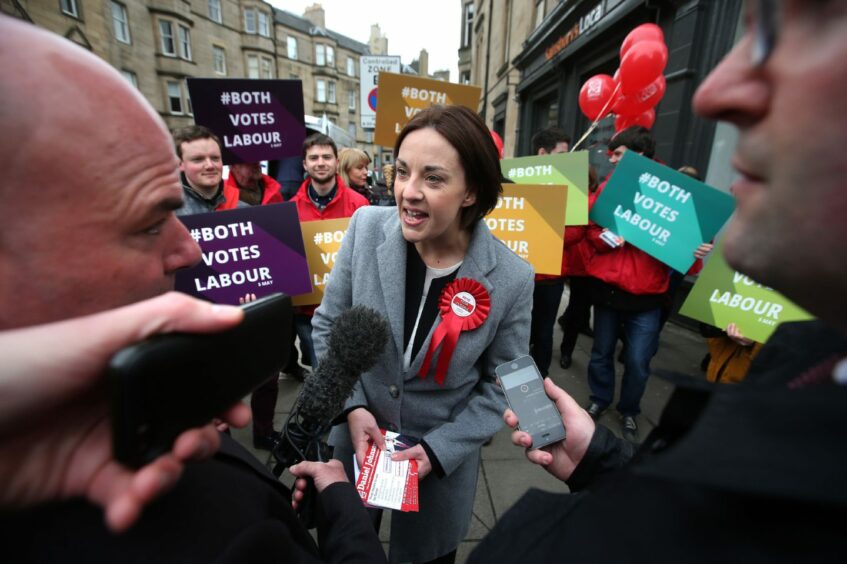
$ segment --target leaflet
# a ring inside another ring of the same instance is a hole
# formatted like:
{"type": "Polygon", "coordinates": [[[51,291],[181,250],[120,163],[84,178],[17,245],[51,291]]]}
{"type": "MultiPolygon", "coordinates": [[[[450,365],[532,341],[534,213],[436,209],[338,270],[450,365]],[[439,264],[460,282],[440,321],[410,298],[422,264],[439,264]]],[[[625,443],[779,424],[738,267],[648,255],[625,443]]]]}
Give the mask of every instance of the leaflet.
{"type": "Polygon", "coordinates": [[[418,441],[412,438],[389,431],[383,431],[386,447],[385,451],[380,450],[374,443],[370,447],[360,470],[354,455],[354,464],[356,479],[356,489],[364,503],[369,506],[416,513],[419,509],[417,460],[393,461],[390,455],[415,445],[418,441]]]}

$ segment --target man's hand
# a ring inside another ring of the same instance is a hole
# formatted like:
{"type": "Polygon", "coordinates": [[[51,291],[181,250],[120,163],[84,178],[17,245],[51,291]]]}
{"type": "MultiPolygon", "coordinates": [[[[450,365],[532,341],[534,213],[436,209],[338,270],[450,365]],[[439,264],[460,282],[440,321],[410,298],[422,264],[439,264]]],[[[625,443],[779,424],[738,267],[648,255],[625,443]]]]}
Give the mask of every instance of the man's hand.
{"type": "MultiPolygon", "coordinates": [[[[551,379],[544,378],[545,393],[556,403],[566,429],[566,439],[539,449],[531,449],[531,435],[515,429],[512,434],[512,444],[527,448],[526,455],[531,462],[542,466],[550,473],[561,480],[567,480],[584,456],[595,430],[594,422],[585,410],[580,407],[572,397],[553,383],[551,379]]],[[[517,428],[519,421],[512,410],[507,409],[504,414],[504,422],[513,429],[517,428]]]]}
{"type": "Polygon", "coordinates": [[[703,243],[695,249],[694,254],[695,258],[703,260],[713,249],[714,245],[711,243],[703,243]]]}
{"type": "Polygon", "coordinates": [[[396,452],[391,457],[393,461],[400,461],[413,459],[417,461],[418,479],[421,480],[432,471],[432,465],[424,448],[419,444],[415,446],[402,451],[396,452]]]}
{"type": "Polygon", "coordinates": [[[366,408],[358,408],[351,411],[347,417],[348,425],[352,444],[359,467],[361,468],[371,442],[375,443],[381,450],[385,450],[385,445],[384,438],[373,415],[366,408]]]}
{"type": "Polygon", "coordinates": [[[335,483],[344,482],[348,482],[342,463],[337,460],[331,460],[325,463],[321,462],[304,461],[290,467],[289,470],[293,475],[297,477],[294,484],[294,490],[292,496],[292,506],[296,509],[299,503],[303,499],[307,485],[306,477],[312,478],[317,492],[320,493],[327,487],[335,483]]]}
{"type": "MultiPolygon", "coordinates": [[[[113,459],[109,398],[104,372],[109,360],[119,349],[155,334],[178,331],[193,332],[216,332],[235,326],[244,318],[240,308],[212,305],[175,292],[126,307],[78,319],[0,333],[0,356],[4,363],[0,379],[0,509],[12,509],[81,496],[105,509],[107,525],[114,531],[124,531],[137,520],[144,506],[176,484],[186,461],[207,458],[219,448],[219,436],[212,425],[188,431],[178,437],[171,451],[137,471],[123,466],[113,459]]],[[[233,426],[245,426],[250,420],[249,407],[238,403],[221,417],[233,426]]]]}

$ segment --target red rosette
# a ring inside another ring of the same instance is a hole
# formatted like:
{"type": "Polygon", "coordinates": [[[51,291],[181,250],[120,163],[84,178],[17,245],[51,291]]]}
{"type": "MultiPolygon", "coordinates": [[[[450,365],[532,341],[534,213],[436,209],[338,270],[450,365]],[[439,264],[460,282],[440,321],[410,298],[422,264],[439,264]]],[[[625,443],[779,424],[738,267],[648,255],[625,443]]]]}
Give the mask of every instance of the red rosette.
{"type": "Polygon", "coordinates": [[[436,367],[435,381],[442,386],[461,331],[471,331],[482,325],[487,318],[490,308],[490,297],[485,287],[475,280],[468,278],[459,278],[447,285],[442,292],[439,301],[439,307],[441,311],[442,321],[435,330],[428,350],[418,375],[421,378],[426,378],[437,348],[443,343],[436,367]]]}

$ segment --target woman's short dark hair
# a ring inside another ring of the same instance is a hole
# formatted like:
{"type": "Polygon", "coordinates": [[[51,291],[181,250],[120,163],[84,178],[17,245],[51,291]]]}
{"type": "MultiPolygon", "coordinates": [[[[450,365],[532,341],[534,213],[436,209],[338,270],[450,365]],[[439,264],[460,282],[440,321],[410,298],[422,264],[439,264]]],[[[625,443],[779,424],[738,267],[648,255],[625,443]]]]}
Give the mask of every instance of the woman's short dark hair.
{"type": "Polygon", "coordinates": [[[502,192],[501,182],[502,178],[500,168],[498,152],[487,127],[477,113],[463,106],[453,105],[451,106],[434,106],[422,111],[412,118],[402,130],[396,140],[394,150],[395,160],[399,153],[400,146],[407,135],[414,131],[426,128],[431,128],[444,137],[457,152],[463,169],[468,190],[476,196],[475,204],[461,209],[461,226],[468,230],[494,209],[502,192]]]}
{"type": "Polygon", "coordinates": [[[621,146],[639,153],[648,158],[653,158],[656,144],[655,139],[650,130],[641,126],[633,126],[618,133],[611,139],[608,146],[611,152],[621,146]]]}

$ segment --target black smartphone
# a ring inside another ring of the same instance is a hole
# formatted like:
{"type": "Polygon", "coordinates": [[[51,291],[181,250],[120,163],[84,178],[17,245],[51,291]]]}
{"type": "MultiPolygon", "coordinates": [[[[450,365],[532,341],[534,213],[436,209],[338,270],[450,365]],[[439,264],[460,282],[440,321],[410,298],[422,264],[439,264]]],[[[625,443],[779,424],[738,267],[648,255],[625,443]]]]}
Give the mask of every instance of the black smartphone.
{"type": "Polygon", "coordinates": [[[523,356],[495,367],[495,372],[510,407],[519,418],[519,429],[530,434],[532,438],[532,448],[539,448],[566,439],[566,432],[561,415],[555,404],[547,395],[544,389],[543,380],[531,356],[523,356]]]}
{"type": "Polygon", "coordinates": [[[123,349],[112,357],[108,370],[112,407],[113,456],[120,462],[135,469],[170,450],[176,437],[187,429],[204,425],[271,378],[275,378],[287,362],[293,315],[290,297],[277,293],[242,306],[245,314],[244,319],[238,326],[222,332],[210,334],[175,333],[155,336],[123,349]]]}

